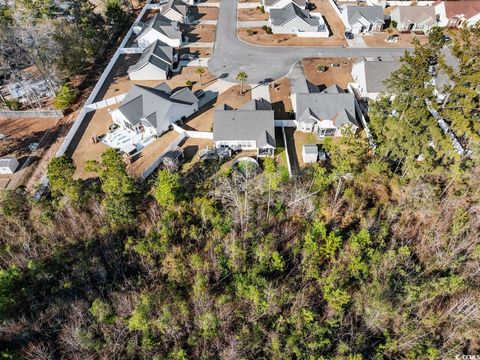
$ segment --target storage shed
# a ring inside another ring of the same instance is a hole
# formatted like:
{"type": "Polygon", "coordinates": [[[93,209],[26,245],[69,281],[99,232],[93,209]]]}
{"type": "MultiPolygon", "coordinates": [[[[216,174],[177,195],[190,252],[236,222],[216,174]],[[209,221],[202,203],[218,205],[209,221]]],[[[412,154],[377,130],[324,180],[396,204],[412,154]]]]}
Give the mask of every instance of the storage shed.
{"type": "Polygon", "coordinates": [[[17,159],[13,157],[9,157],[5,158],[1,158],[0,161],[0,174],[13,174],[17,169],[19,165],[19,163],[17,159]]]}
{"type": "Polygon", "coordinates": [[[302,159],[305,164],[312,163],[316,163],[318,159],[318,149],[317,145],[311,144],[309,145],[303,145],[302,152],[302,159]]]}

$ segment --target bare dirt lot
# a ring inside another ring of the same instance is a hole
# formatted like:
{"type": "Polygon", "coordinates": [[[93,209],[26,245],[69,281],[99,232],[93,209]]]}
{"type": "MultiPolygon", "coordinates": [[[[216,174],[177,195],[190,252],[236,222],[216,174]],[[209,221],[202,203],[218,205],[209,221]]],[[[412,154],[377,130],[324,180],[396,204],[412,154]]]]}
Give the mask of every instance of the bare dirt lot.
{"type": "Polygon", "coordinates": [[[217,20],[218,16],[218,8],[216,7],[198,7],[193,10],[192,10],[194,17],[195,20],[201,20],[199,21],[206,20],[217,20]]]}
{"type": "Polygon", "coordinates": [[[307,79],[317,86],[323,86],[327,87],[336,84],[345,89],[348,83],[354,81],[351,75],[352,65],[357,59],[337,58],[306,58],[302,60],[303,66],[307,79]],[[327,71],[320,72],[316,69],[318,65],[323,65],[327,67],[327,71]],[[337,67],[332,67],[331,64],[341,65],[337,67]]]}
{"type": "Polygon", "coordinates": [[[66,134],[76,114],[75,113],[60,119],[51,119],[37,118],[0,120],[0,133],[7,135],[6,139],[0,141],[0,157],[15,156],[20,164],[17,172],[12,175],[0,175],[0,187],[4,186],[12,189],[22,185],[26,186],[28,190],[33,190],[45,174],[47,165],[58,149],[66,134]],[[38,143],[37,149],[32,151],[28,148],[31,143],[38,143]]]}
{"type": "Polygon", "coordinates": [[[331,37],[337,40],[344,40],[344,34],[345,28],[343,23],[333,8],[330,4],[328,0],[310,0],[310,3],[313,4],[314,9],[311,11],[315,13],[317,12],[320,13],[323,17],[332,34],[331,33],[331,37]]]}
{"type": "Polygon", "coordinates": [[[216,25],[206,25],[198,24],[200,25],[187,26],[185,34],[189,42],[202,43],[210,43],[215,41],[216,25]]]}
{"type": "Polygon", "coordinates": [[[238,28],[238,34],[240,39],[246,42],[253,44],[265,46],[339,46],[347,44],[346,40],[338,38],[335,36],[331,36],[328,38],[311,38],[297,37],[296,35],[286,34],[267,34],[266,31],[259,27],[246,27],[244,28],[238,28]],[[251,31],[251,35],[249,35],[249,31],[251,31]]]}
{"type": "Polygon", "coordinates": [[[400,34],[396,31],[387,32],[389,31],[384,31],[380,33],[370,34],[363,35],[364,42],[370,47],[381,47],[402,48],[406,48],[413,47],[412,43],[413,39],[417,39],[423,44],[427,43],[428,39],[426,35],[418,35],[410,33],[402,33],[400,34]],[[390,43],[385,41],[389,36],[394,34],[398,34],[399,36],[399,41],[395,43],[390,43]]]}
{"type": "Polygon", "coordinates": [[[207,58],[213,55],[213,48],[207,48],[209,47],[204,48],[200,47],[185,47],[187,48],[182,48],[178,50],[179,57],[180,55],[188,53],[195,54],[200,58],[207,58]]]}
{"type": "Polygon", "coordinates": [[[289,82],[287,77],[283,77],[273,82],[269,88],[270,94],[270,100],[272,104],[274,111],[276,119],[290,119],[290,113],[293,109],[290,97],[290,87],[289,82]]]}
{"type": "Polygon", "coordinates": [[[237,11],[238,17],[238,21],[263,21],[268,20],[269,16],[267,12],[262,12],[261,9],[257,8],[247,8],[243,9],[238,9],[237,11]]]}

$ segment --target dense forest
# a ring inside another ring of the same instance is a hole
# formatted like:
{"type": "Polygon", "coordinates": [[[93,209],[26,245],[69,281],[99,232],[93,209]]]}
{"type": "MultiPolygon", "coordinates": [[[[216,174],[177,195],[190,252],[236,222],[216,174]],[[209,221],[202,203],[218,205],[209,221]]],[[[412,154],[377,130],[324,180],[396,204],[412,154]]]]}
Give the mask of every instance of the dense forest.
{"type": "Polygon", "coordinates": [[[21,190],[2,193],[0,223],[0,348],[4,359],[395,359],[424,359],[453,358],[458,354],[480,353],[480,245],[478,239],[480,220],[479,106],[480,72],[480,27],[462,30],[453,42],[452,51],[461,63],[459,72],[447,67],[439,53],[444,41],[439,32],[433,31],[428,45],[415,43],[415,51],[404,56],[404,64],[387,82],[388,93],[370,105],[371,138],[348,133],[339,141],[322,144],[329,154],[328,164],[311,166],[300,176],[285,180],[271,158],[263,161],[261,173],[222,171],[216,161],[198,163],[183,173],[160,171],[151,180],[140,183],[128,176],[121,155],[114,149],[106,150],[100,162],[88,162],[87,169],[98,176],[92,181],[74,180],[75,164],[67,157],[53,159],[48,168],[51,192],[36,202],[21,190]],[[446,71],[456,84],[445,89],[447,95],[442,102],[436,101],[431,78],[436,71],[446,71]],[[440,114],[465,151],[460,154],[453,147],[451,137],[441,130],[429,107],[440,114]]]}

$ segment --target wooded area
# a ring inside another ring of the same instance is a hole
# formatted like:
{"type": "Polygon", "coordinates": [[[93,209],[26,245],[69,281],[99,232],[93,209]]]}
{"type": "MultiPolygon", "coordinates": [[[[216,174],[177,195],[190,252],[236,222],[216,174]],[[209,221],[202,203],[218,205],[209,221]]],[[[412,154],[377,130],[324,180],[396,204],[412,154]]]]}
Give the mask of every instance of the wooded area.
{"type": "Polygon", "coordinates": [[[462,30],[462,39],[452,47],[462,66],[443,104],[434,103],[433,87],[427,85],[432,63],[443,63],[439,53],[440,41],[434,32],[428,46],[416,44],[415,52],[404,56],[404,64],[388,81],[388,94],[371,104],[370,121],[375,148],[361,135],[346,134],[339,142],[322,144],[331,156],[326,166],[314,165],[301,176],[289,180],[282,177],[272,159],[264,159],[262,174],[220,171],[218,162],[199,162],[180,175],[161,170],[155,178],[140,184],[128,176],[121,154],[115,149],[106,150],[100,162],[89,162],[87,168],[98,175],[97,180],[74,180],[75,163],[64,157],[54,159],[47,170],[52,193],[35,203],[21,190],[2,193],[0,223],[0,346],[3,358],[18,359],[351,359],[426,359],[451,358],[458,354],[477,354],[480,350],[480,289],[479,199],[480,173],[478,146],[480,59],[480,27],[462,30]],[[453,150],[450,138],[440,129],[425,104],[430,99],[468,152],[462,156],[453,150]]]}

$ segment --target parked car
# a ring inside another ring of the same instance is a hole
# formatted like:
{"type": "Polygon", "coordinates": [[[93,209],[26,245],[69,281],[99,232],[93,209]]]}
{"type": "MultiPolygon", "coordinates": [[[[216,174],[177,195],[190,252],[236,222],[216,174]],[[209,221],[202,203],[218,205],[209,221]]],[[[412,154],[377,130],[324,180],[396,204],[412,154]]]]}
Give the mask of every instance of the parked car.
{"type": "Polygon", "coordinates": [[[444,34],[443,36],[442,34],[442,40],[445,42],[449,42],[451,39],[449,35],[444,34]]]}
{"type": "Polygon", "coordinates": [[[345,35],[346,39],[354,39],[354,34],[351,32],[347,31],[346,33],[345,31],[345,35]]]}
{"type": "Polygon", "coordinates": [[[180,56],[180,60],[190,60],[190,61],[195,59],[196,57],[197,59],[197,55],[190,53],[185,53],[187,54],[183,54],[180,56]]]}
{"type": "Polygon", "coordinates": [[[199,98],[205,95],[205,91],[203,90],[196,90],[194,93],[194,95],[198,98],[199,98]]]}
{"type": "Polygon", "coordinates": [[[385,41],[385,42],[394,43],[398,42],[399,40],[399,35],[393,34],[395,35],[390,35],[385,41]]]}

